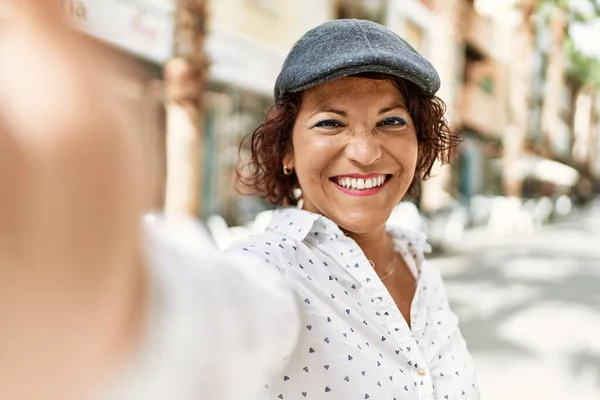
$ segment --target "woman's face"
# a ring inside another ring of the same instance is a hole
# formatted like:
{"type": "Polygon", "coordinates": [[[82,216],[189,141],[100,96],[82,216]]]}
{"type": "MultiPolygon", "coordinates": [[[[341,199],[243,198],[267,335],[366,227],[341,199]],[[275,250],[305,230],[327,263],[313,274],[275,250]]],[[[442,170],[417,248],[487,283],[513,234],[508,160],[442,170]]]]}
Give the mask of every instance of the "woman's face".
{"type": "Polygon", "coordinates": [[[295,168],[303,194],[304,209],[324,215],[348,231],[355,233],[368,233],[384,225],[395,206],[404,196],[414,177],[418,155],[418,145],[415,128],[405,104],[405,99],[391,80],[375,80],[357,77],[345,77],[308,89],[303,93],[301,105],[293,131],[293,152],[285,157],[284,164],[295,168]]]}

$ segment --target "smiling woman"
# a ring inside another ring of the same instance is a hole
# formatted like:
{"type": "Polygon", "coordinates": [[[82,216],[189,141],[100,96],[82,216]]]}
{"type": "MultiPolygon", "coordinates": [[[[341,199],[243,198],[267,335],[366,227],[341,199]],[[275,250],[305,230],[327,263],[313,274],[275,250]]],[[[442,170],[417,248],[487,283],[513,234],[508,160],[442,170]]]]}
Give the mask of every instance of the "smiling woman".
{"type": "Polygon", "coordinates": [[[238,175],[244,185],[282,208],[274,213],[267,231],[233,246],[229,252],[260,257],[264,268],[281,272],[288,284],[279,290],[292,291],[298,300],[302,329],[296,347],[286,354],[280,374],[267,381],[262,399],[330,398],[335,399],[479,399],[472,361],[446,297],[439,273],[423,259],[428,246],[422,234],[385,225],[396,205],[430,173],[435,160],[447,161],[449,152],[459,141],[444,119],[445,105],[435,94],[441,84],[435,69],[400,37],[378,24],[357,20],[330,21],[305,34],[289,53],[275,87],[275,105],[251,136],[251,158],[238,175]]]}
{"type": "Polygon", "coordinates": [[[304,197],[304,210],[325,215],[350,232],[371,231],[383,225],[391,213],[393,208],[403,197],[414,178],[418,155],[418,141],[415,127],[409,112],[406,108],[404,97],[391,80],[376,80],[359,77],[344,77],[307,89],[304,93],[292,135],[292,149],[284,154],[283,163],[288,166],[294,168],[304,197]],[[344,180],[349,181],[349,188],[345,188],[338,183],[344,180]],[[370,178],[375,178],[376,188],[370,178]]]}
{"type": "Polygon", "coordinates": [[[440,84],[435,70],[399,37],[377,24],[352,20],[328,22],[305,35],[290,54],[275,87],[277,106],[253,136],[254,187],[277,204],[296,204],[292,189],[302,188],[304,209],[284,208],[276,212],[266,232],[235,246],[227,256],[220,255],[196,223],[176,216],[147,216],[140,227],[148,181],[141,154],[139,115],[105,83],[110,59],[59,24],[52,6],[42,2],[27,2],[0,38],[0,78],[0,183],[8,189],[0,198],[0,395],[1,399],[200,399],[328,399],[332,400],[395,399],[479,399],[472,360],[449,305],[438,272],[423,259],[427,244],[422,234],[384,226],[390,212],[417,177],[426,176],[434,159],[445,154],[454,138],[444,120],[442,103],[433,96],[440,84]]]}
{"type": "MultiPolygon", "coordinates": [[[[288,93],[281,97],[273,107],[265,120],[248,138],[251,142],[251,161],[239,169],[238,177],[245,188],[264,196],[275,205],[296,205],[300,199],[295,194],[299,184],[296,174],[286,175],[282,173],[281,165],[292,147],[292,136],[302,99],[311,93],[288,93]]],[[[352,84],[362,78],[373,83],[383,83],[389,87],[391,82],[396,89],[395,95],[399,95],[402,100],[396,107],[405,112],[398,117],[389,117],[380,125],[408,126],[410,122],[418,140],[419,154],[414,177],[407,191],[409,195],[414,194],[418,188],[420,181],[429,177],[433,163],[438,159],[443,162],[448,162],[451,150],[459,143],[459,139],[450,128],[445,118],[446,107],[443,101],[434,95],[425,93],[415,84],[410,81],[380,73],[360,73],[333,83],[339,88],[344,85],[350,90],[354,90],[352,84]]],[[[334,118],[317,121],[315,128],[328,129],[341,128],[340,122],[334,118]]],[[[332,89],[330,85],[323,85],[322,91],[332,89]]],[[[395,109],[381,109],[386,113],[395,109]]],[[[339,117],[347,114],[342,112],[339,117]]],[[[324,111],[329,111],[321,105],[324,111]]]]}

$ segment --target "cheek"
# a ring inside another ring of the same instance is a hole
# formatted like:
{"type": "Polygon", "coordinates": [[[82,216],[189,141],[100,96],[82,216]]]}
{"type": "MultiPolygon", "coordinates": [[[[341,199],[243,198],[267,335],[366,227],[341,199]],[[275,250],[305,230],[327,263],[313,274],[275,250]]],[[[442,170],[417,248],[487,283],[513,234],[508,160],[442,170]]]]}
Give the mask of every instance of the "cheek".
{"type": "Polygon", "coordinates": [[[335,144],[329,137],[312,137],[308,138],[306,134],[304,135],[298,135],[298,140],[294,140],[294,161],[297,175],[298,175],[301,185],[306,185],[316,183],[320,183],[322,180],[327,179],[327,169],[334,157],[335,151],[334,152],[335,144]]]}
{"type": "Polygon", "coordinates": [[[406,173],[414,173],[416,169],[417,163],[421,153],[420,147],[415,136],[412,138],[402,138],[392,145],[388,146],[391,150],[393,158],[394,158],[406,173]]]}

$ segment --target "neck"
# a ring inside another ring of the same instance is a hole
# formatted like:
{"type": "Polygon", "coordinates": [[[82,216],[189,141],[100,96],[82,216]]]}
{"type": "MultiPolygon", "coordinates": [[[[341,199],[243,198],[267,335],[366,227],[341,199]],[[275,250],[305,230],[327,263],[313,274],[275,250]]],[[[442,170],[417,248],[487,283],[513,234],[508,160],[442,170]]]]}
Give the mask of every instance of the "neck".
{"type": "Polygon", "coordinates": [[[348,236],[356,242],[363,252],[368,260],[372,261],[375,269],[378,273],[385,273],[385,271],[392,259],[394,254],[394,244],[384,225],[377,230],[366,233],[353,233],[349,232],[348,236]]]}

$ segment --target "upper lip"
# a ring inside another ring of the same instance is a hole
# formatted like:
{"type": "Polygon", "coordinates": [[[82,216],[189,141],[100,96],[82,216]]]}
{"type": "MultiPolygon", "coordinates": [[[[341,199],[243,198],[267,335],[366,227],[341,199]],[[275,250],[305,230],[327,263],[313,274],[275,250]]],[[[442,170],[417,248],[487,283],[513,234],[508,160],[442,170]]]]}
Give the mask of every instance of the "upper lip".
{"type": "Polygon", "coordinates": [[[353,173],[355,174],[350,174],[338,175],[331,177],[336,179],[345,178],[362,179],[366,179],[375,178],[381,176],[386,176],[389,174],[381,173],[363,174],[359,174],[353,173]]]}

